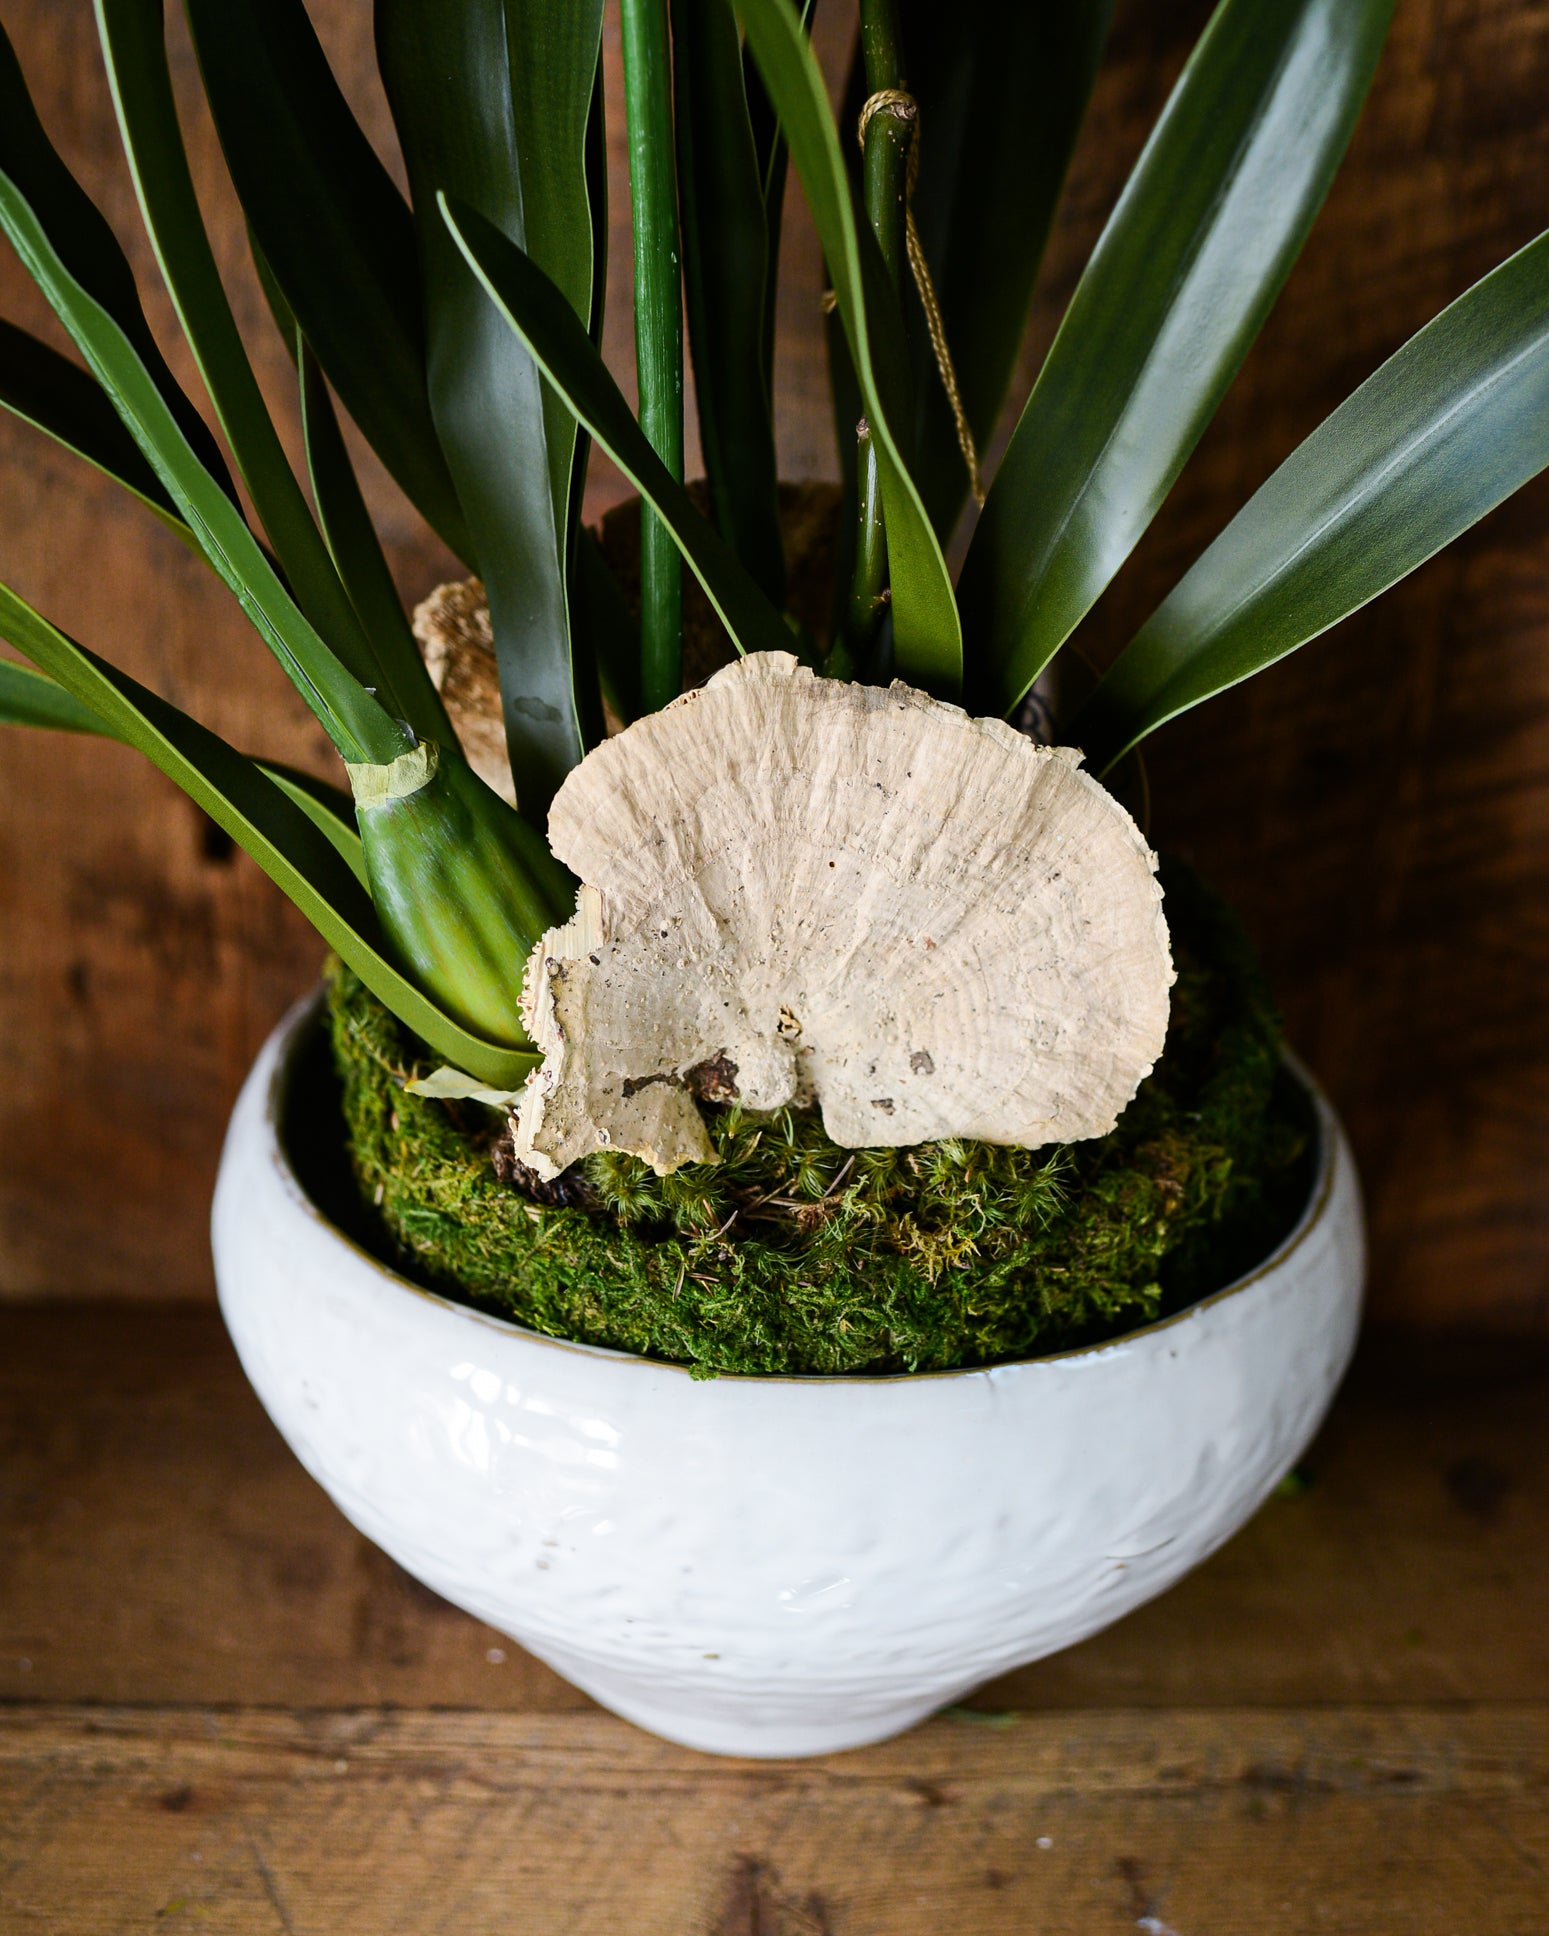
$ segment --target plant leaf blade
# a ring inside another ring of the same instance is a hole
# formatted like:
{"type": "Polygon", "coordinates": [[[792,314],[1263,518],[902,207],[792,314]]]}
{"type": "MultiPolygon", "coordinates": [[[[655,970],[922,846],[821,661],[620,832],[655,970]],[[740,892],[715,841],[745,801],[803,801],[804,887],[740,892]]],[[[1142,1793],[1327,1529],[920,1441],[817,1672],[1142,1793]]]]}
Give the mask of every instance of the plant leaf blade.
{"type": "MultiPolygon", "coordinates": [[[[910,89],[918,104],[919,177],[912,204],[970,427],[981,452],[990,441],[1015,368],[1041,258],[1112,19],[1112,0],[1069,0],[1061,6],[1006,6],[1003,0],[898,0],[898,29],[910,89]]],[[[952,413],[935,364],[923,312],[916,305],[910,333],[915,403],[914,452],[920,491],[938,534],[946,539],[964,505],[969,484],[952,413]]]]}
{"type": "Polygon", "coordinates": [[[99,385],[87,373],[50,346],[0,318],[0,405],[123,486],[180,536],[192,544],[192,536],[168,494],[99,385]]]}
{"type": "MultiPolygon", "coordinates": [[[[120,724],[117,730],[83,701],[32,665],[0,659],[0,724],[67,731],[107,738],[134,749],[137,743],[120,724]]],[[[279,763],[259,760],[253,762],[322,832],[364,888],[368,882],[351,796],[328,783],[279,763]]]]}
{"type": "Polygon", "coordinates": [[[338,425],[322,370],[306,339],[298,334],[297,345],[304,444],[315,504],[335,565],[362,627],[373,643],[374,653],[395,715],[408,721],[420,737],[452,744],[456,737],[418,647],[368,511],[338,425]]]}
{"type": "Polygon", "coordinates": [[[385,956],[372,904],[337,843],[293,797],[214,734],[53,627],[7,587],[0,585],[0,633],[102,721],[105,732],[142,752],[198,803],[264,870],[374,992],[399,1018],[446,1058],[497,1087],[515,1088],[539,1061],[535,1054],[490,1043],[457,1024],[410,982],[385,956]]]}
{"type": "Polygon", "coordinates": [[[362,684],[370,686],[380,678],[371,642],[361,628],[276,432],[235,322],[207,234],[187,161],[167,62],[162,0],[96,0],[99,33],[124,146],[145,223],[182,328],[258,514],[303,614],[362,684]]]}
{"type": "Polygon", "coordinates": [[[1163,501],[1230,382],[1299,252],[1352,132],[1386,31],[1393,0],[1222,0],[1184,71],[1085,270],[1000,467],[971,543],[959,587],[966,626],[976,641],[969,702],[975,710],[1005,712],[1015,706],[1118,569],[1163,501]]]}
{"type": "Polygon", "coordinates": [[[89,706],[34,667],[0,659],[0,723],[92,735],[114,736],[89,706]]]}
{"type": "Polygon", "coordinates": [[[42,128],[9,39],[0,24],[0,168],[15,184],[19,193],[36,212],[39,223],[55,238],[60,259],[67,272],[116,322],[134,348],[150,378],[204,466],[230,496],[234,490],[218,446],[195,407],[176,382],[150,331],[129,262],[109,225],[64,164],[42,128]]]}
{"type": "Polygon", "coordinates": [[[1549,236],[1545,233],[1478,283],[1413,337],[1292,453],[1188,572],[1100,681],[1080,725],[1095,759],[1108,763],[1171,717],[1268,666],[1380,594],[1549,464],[1549,236]]]}
{"type": "Polygon", "coordinates": [[[472,555],[465,519],[432,421],[426,384],[424,302],[411,213],[340,93],[301,0],[184,0],[203,83],[234,186],[269,269],[353,420],[422,515],[460,556],[472,555]]]}
{"type": "Polygon", "coordinates": [[[0,170],[0,224],[69,333],[203,550],[346,758],[393,758],[402,745],[402,731],[346,669],[291,599],[233,501],[206,468],[125,331],[112,314],[72,276],[33,209],[8,174],[0,170]]]}
{"type": "Polygon", "coordinates": [[[376,0],[378,58],[409,176],[427,300],[429,404],[473,538],[474,562],[489,599],[513,776],[521,811],[539,827],[554,791],[594,737],[595,692],[573,649],[568,579],[571,539],[579,502],[575,423],[545,388],[526,350],[492,309],[437,213],[437,194],[456,195],[545,263],[577,317],[591,320],[595,258],[586,177],[586,132],[598,62],[602,0],[376,0]]]}
{"type": "Polygon", "coordinates": [[[658,459],[578,318],[540,268],[474,209],[444,201],[445,219],[490,298],[490,307],[525,343],[549,382],[672,532],[740,651],[796,650],[797,637],[658,459]]]}
{"type": "Polygon", "coordinates": [[[767,380],[768,282],[773,272],[764,185],[747,98],[740,40],[728,0],[672,0],[673,62],[686,309],[702,450],[718,528],[765,594],[778,606],[785,598],[785,567],[778,506],[777,467],[771,401],[767,380]]]}

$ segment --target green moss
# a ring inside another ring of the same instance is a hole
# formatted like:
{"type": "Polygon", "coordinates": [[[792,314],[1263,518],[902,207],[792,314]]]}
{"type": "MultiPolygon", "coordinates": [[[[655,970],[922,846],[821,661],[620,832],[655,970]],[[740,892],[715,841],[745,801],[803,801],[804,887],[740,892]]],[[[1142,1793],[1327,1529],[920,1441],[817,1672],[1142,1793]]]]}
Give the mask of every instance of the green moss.
{"type": "Polygon", "coordinates": [[[1236,920],[1192,875],[1174,865],[1163,873],[1179,973],[1166,1052],[1113,1133],[1097,1141],[1033,1152],[965,1141],[850,1153],[830,1143],[815,1116],[783,1111],[759,1119],[735,1107],[706,1112],[721,1161],[658,1178],[634,1157],[595,1154],[560,1181],[567,1202],[539,1203],[497,1175],[494,1154],[501,1119],[477,1105],[436,1103],[404,1094],[402,1082],[430,1066],[424,1051],[344,968],[330,980],[331,1031],[355,1176],[390,1257],[423,1282],[542,1332],[688,1364],[698,1373],[926,1372],[1027,1356],[1129,1329],[1216,1287],[1261,1258],[1292,1222],[1307,1189],[1305,1104],[1280,1069],[1278,1024],[1260,972],[1236,920]]]}

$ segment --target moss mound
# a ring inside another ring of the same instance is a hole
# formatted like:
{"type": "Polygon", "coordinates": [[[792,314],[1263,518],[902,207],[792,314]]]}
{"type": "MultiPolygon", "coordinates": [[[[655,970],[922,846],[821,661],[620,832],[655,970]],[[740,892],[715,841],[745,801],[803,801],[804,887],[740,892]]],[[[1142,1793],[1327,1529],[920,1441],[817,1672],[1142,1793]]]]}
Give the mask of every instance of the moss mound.
{"type": "Polygon", "coordinates": [[[1278,1024],[1261,972],[1233,915],[1176,864],[1163,871],[1178,971],[1167,1050],[1114,1131],[1104,1139],[1034,1152],[955,1140],[903,1150],[844,1151],[828,1141],[816,1116],[786,1111],[758,1118],[734,1106],[706,1112],[721,1161],[658,1178],[636,1158],[599,1152],[547,1189],[513,1182],[498,1117],[484,1107],[412,1098],[401,1084],[431,1066],[425,1051],[345,968],[330,978],[331,1033],[354,1172],[384,1254],[424,1283],[541,1332],[679,1362],[702,1374],[913,1373],[979,1365],[1070,1347],[1144,1323],[1217,1287],[1261,1258],[1288,1229],[1306,1196],[1309,1129],[1304,1101],[1280,1069],[1278,1024]]]}

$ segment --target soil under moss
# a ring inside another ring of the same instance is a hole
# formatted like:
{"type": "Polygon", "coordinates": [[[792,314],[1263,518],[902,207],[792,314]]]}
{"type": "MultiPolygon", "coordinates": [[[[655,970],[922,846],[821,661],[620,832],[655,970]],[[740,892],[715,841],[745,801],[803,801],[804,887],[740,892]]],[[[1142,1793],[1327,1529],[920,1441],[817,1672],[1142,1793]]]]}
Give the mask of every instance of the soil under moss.
{"type": "Polygon", "coordinates": [[[786,1111],[758,1118],[734,1106],[705,1111],[721,1161],[658,1178],[638,1159],[607,1152],[589,1158],[536,1198],[511,1181],[500,1117],[478,1105],[435,1102],[406,1095],[402,1083],[433,1065],[427,1051],[340,965],[330,972],[329,1018],[354,1174],[384,1254],[424,1283],[541,1332],[683,1363],[699,1374],[914,1373],[993,1363],[1085,1343],[1153,1319],[1218,1287],[1263,1257],[1292,1225],[1309,1188],[1310,1120],[1305,1098],[1282,1070],[1278,1021],[1264,980],[1235,916],[1176,863],[1162,870],[1178,971],[1166,1051],[1109,1137],[1035,1152],[964,1141],[852,1153],[830,1143],[815,1116],[786,1111]]]}

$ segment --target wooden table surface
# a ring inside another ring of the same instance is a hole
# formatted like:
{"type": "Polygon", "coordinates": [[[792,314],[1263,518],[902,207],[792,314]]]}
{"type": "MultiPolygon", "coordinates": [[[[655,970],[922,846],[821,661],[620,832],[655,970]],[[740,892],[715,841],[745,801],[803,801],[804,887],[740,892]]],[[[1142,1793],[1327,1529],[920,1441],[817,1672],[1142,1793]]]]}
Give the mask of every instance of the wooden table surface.
{"type": "Polygon", "coordinates": [[[937,1936],[941,1932],[1178,1936],[1543,1936],[1549,1921],[1549,1369],[1541,1358],[1369,1347],[1303,1472],[1202,1571],[1104,1636],[1004,1679],[893,1744],[808,1762],[721,1761],[662,1744],[602,1712],[511,1643],[421,1589],[352,1530],[289,1455],[248,1389],[209,1309],[60,1303],[0,1310],[0,1931],[286,1933],[292,1936],[570,1936],[937,1936]]]}

